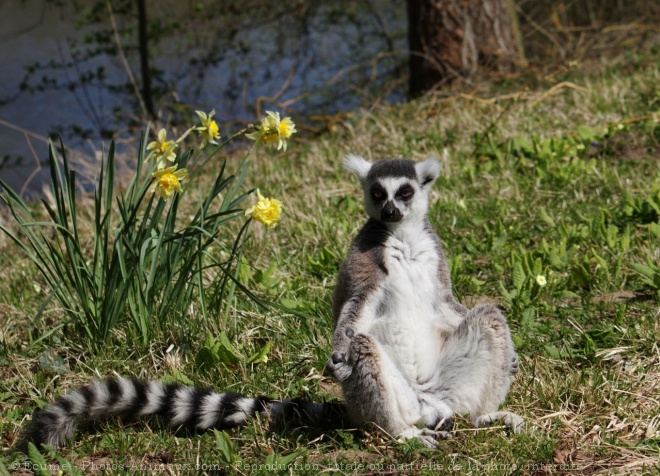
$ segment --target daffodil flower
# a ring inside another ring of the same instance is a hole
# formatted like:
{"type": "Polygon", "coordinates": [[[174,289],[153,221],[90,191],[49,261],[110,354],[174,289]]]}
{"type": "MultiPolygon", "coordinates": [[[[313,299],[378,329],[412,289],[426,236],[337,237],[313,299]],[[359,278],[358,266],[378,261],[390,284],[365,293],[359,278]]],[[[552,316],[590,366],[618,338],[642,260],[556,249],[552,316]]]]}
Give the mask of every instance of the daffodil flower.
{"type": "Polygon", "coordinates": [[[201,122],[201,126],[194,128],[199,134],[202,140],[201,147],[202,149],[209,143],[217,145],[216,140],[220,139],[219,129],[217,123],[212,118],[215,113],[214,108],[208,115],[202,111],[195,111],[201,122]]]}
{"type": "Polygon", "coordinates": [[[156,141],[149,142],[146,149],[152,153],[158,164],[158,168],[160,169],[164,168],[164,161],[174,162],[176,158],[176,154],[173,150],[178,146],[175,141],[166,141],[167,132],[164,128],[159,131],[156,141]]]}
{"type": "Polygon", "coordinates": [[[265,198],[262,196],[259,190],[256,191],[258,200],[255,205],[245,210],[245,216],[251,217],[253,219],[260,222],[270,228],[274,228],[279,220],[282,209],[282,204],[278,199],[265,198]]]}
{"type": "Polygon", "coordinates": [[[171,197],[174,192],[181,193],[182,191],[180,181],[187,177],[187,169],[184,168],[177,170],[177,165],[159,170],[158,170],[151,175],[154,180],[151,190],[151,192],[156,194],[161,198],[166,200],[171,197]]]}
{"type": "Polygon", "coordinates": [[[262,121],[260,125],[256,127],[257,131],[246,135],[250,139],[263,142],[265,145],[278,150],[287,150],[287,141],[293,134],[297,132],[295,125],[290,117],[280,118],[279,112],[267,111],[266,116],[262,121]]]}

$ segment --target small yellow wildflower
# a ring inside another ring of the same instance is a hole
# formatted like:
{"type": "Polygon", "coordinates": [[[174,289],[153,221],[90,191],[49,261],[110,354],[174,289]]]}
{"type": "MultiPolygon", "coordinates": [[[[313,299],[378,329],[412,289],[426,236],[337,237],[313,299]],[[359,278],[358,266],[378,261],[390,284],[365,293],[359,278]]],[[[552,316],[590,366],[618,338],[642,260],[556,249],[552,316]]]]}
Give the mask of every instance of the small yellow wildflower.
{"type": "Polygon", "coordinates": [[[245,216],[251,217],[253,219],[262,223],[270,228],[274,228],[279,220],[282,209],[282,204],[278,199],[265,198],[262,196],[259,190],[256,191],[258,200],[255,205],[245,210],[245,216]]]}
{"type": "Polygon", "coordinates": [[[195,111],[199,118],[202,125],[194,129],[199,133],[202,140],[201,148],[203,148],[209,143],[217,145],[216,140],[220,139],[219,129],[217,123],[212,118],[215,113],[214,108],[208,115],[202,111],[195,111]]]}
{"type": "Polygon", "coordinates": [[[175,192],[181,193],[182,191],[180,181],[187,177],[187,169],[184,168],[177,170],[177,165],[159,170],[158,170],[151,175],[154,181],[150,191],[159,195],[159,197],[166,200],[175,192]]]}
{"type": "Polygon", "coordinates": [[[280,150],[287,150],[287,141],[293,134],[297,132],[295,125],[290,117],[280,118],[279,112],[267,111],[266,116],[262,121],[260,125],[255,127],[258,130],[245,136],[255,141],[260,140],[267,146],[280,150]]]}
{"type": "Polygon", "coordinates": [[[147,146],[147,150],[152,153],[158,164],[158,168],[164,168],[164,160],[172,162],[176,159],[176,154],[174,150],[177,146],[175,141],[166,141],[167,132],[164,128],[159,131],[157,140],[150,142],[147,146]]]}
{"type": "Polygon", "coordinates": [[[536,283],[541,287],[545,286],[547,283],[546,277],[543,275],[537,275],[536,278],[536,283]]]}

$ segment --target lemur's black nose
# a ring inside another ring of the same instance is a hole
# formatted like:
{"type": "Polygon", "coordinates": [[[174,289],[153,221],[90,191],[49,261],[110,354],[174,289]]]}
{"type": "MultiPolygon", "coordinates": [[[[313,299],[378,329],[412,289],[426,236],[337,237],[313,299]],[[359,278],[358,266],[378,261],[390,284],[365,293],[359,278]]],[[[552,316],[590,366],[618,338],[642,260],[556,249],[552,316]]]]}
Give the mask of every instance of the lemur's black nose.
{"type": "Polygon", "coordinates": [[[402,216],[400,210],[396,207],[392,201],[386,202],[381,211],[381,220],[387,222],[396,222],[401,220],[402,216]]]}

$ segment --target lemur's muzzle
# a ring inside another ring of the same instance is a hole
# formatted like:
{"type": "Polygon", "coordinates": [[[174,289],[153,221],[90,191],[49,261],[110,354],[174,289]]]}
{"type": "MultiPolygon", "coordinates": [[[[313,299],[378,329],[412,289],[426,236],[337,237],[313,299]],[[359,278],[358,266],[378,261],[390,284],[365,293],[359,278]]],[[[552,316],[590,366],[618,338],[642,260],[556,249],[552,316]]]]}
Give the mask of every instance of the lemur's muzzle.
{"type": "Polygon", "coordinates": [[[381,211],[381,221],[386,222],[397,222],[402,219],[402,215],[399,209],[395,206],[393,201],[390,200],[385,203],[381,211]]]}

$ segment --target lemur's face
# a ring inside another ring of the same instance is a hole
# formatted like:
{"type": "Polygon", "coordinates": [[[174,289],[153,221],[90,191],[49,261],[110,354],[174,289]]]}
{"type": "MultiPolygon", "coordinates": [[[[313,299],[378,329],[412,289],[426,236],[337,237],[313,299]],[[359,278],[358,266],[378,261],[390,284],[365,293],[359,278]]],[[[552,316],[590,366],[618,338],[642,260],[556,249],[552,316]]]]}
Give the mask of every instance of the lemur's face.
{"type": "Polygon", "coordinates": [[[346,168],[357,175],[360,179],[364,191],[365,209],[371,218],[389,224],[424,219],[428,209],[428,193],[433,183],[439,175],[440,164],[434,159],[428,159],[424,162],[416,163],[410,160],[396,159],[382,160],[372,164],[358,156],[350,155],[346,159],[346,168]]]}
{"type": "Polygon", "coordinates": [[[365,183],[364,196],[365,194],[365,208],[369,216],[375,219],[383,222],[394,223],[401,221],[408,217],[425,199],[417,181],[409,179],[405,177],[382,177],[365,183]]]}

